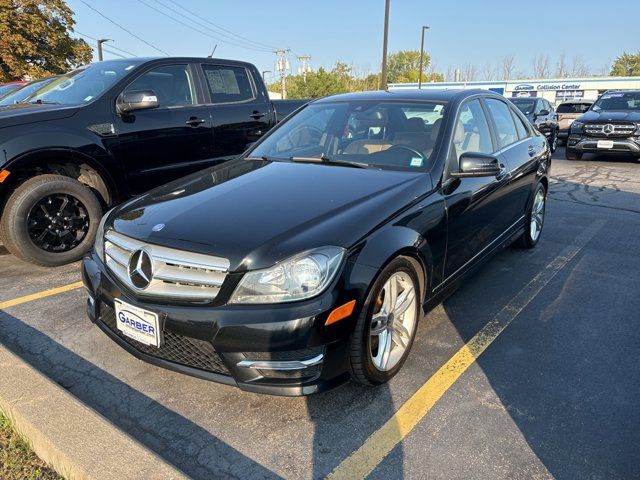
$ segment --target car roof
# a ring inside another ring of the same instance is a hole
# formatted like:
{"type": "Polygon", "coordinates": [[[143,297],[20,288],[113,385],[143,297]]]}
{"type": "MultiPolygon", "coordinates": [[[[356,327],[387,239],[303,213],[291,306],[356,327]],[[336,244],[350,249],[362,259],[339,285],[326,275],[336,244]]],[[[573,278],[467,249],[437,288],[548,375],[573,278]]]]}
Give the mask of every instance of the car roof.
{"type": "Polygon", "coordinates": [[[218,58],[200,57],[133,57],[131,58],[107,60],[99,63],[103,64],[116,63],[127,63],[127,62],[139,65],[146,63],[164,63],[171,62],[200,63],[222,63],[226,64],[246,66],[251,64],[247,62],[235,60],[218,58]]]}
{"type": "Polygon", "coordinates": [[[560,105],[563,104],[585,103],[594,103],[595,101],[596,100],[588,99],[569,99],[571,100],[566,100],[561,102],[560,105]]]}
{"type": "Polygon", "coordinates": [[[498,94],[489,90],[475,89],[401,89],[399,90],[369,91],[339,94],[321,98],[315,101],[315,103],[323,103],[339,101],[387,100],[388,101],[433,101],[448,102],[458,100],[477,94],[499,96],[498,94]]]}

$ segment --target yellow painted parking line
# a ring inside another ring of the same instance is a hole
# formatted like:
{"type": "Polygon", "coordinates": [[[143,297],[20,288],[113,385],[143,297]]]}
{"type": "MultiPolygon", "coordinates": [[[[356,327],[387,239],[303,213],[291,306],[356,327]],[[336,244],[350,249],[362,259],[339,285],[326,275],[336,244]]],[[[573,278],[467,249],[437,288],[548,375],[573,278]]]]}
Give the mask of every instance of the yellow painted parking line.
{"type": "Polygon", "coordinates": [[[83,282],[76,282],[74,283],[54,288],[6,301],[0,303],[0,310],[39,299],[55,295],[80,288],[83,286],[83,282]]]}
{"type": "Polygon", "coordinates": [[[448,390],[502,332],[538,294],[575,256],[596,234],[604,225],[606,221],[595,221],[578,236],[573,244],[567,247],[523,288],[502,310],[459,350],[416,392],[406,401],[394,415],[365,441],[363,445],[340,463],[329,476],[330,479],[344,479],[365,478],[390,453],[393,448],[405,438],[448,390]]]}

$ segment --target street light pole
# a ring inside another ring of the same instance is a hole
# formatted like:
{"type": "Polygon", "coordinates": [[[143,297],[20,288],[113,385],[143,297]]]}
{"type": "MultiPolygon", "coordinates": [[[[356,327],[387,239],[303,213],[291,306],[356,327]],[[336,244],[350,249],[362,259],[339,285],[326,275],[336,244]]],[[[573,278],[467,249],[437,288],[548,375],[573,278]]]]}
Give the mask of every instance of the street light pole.
{"type": "Polygon", "coordinates": [[[103,61],[103,57],[102,44],[109,41],[113,41],[110,39],[98,39],[97,41],[98,59],[99,61],[103,61]]]}
{"type": "Polygon", "coordinates": [[[419,89],[421,89],[422,81],[423,65],[424,51],[424,47],[425,31],[430,28],[428,27],[430,26],[423,26],[422,29],[421,41],[420,58],[419,79],[419,89]]]}
{"type": "Polygon", "coordinates": [[[384,25],[383,46],[383,51],[381,73],[381,89],[386,91],[387,87],[387,57],[388,35],[389,14],[390,0],[385,0],[385,21],[384,25]]]}

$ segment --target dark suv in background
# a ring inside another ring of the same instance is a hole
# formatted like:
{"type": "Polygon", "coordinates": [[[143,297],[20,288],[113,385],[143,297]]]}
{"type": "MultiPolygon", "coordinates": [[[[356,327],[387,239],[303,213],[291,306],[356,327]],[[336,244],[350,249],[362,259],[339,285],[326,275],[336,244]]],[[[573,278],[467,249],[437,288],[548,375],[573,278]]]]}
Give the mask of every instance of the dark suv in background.
{"type": "Polygon", "coordinates": [[[9,251],[24,260],[44,266],[60,265],[79,259],[93,244],[96,231],[104,210],[149,189],[196,171],[234,158],[273,127],[278,120],[306,102],[290,100],[271,102],[259,71],[250,63],[210,58],[114,59],[90,65],[60,76],[24,101],[0,109],[0,238],[9,251]]]}
{"type": "Polygon", "coordinates": [[[556,150],[559,137],[559,126],[555,110],[551,103],[545,99],[532,97],[509,98],[516,106],[540,132],[544,134],[547,139],[550,148],[553,153],[556,150]]]}
{"type": "Polygon", "coordinates": [[[566,156],[567,160],[581,160],[583,153],[609,153],[626,154],[633,157],[640,157],[640,91],[612,91],[604,94],[596,101],[588,111],[572,123],[569,136],[567,141],[566,156]]]}

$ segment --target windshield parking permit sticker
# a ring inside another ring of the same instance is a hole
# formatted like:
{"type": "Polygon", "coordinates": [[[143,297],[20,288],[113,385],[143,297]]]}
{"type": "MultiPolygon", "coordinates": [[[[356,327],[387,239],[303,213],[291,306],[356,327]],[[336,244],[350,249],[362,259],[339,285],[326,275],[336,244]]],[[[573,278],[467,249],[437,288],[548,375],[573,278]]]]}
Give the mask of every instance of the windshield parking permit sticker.
{"type": "Polygon", "coordinates": [[[411,159],[410,166],[415,167],[421,167],[423,164],[423,159],[420,157],[414,157],[411,159]]]}

